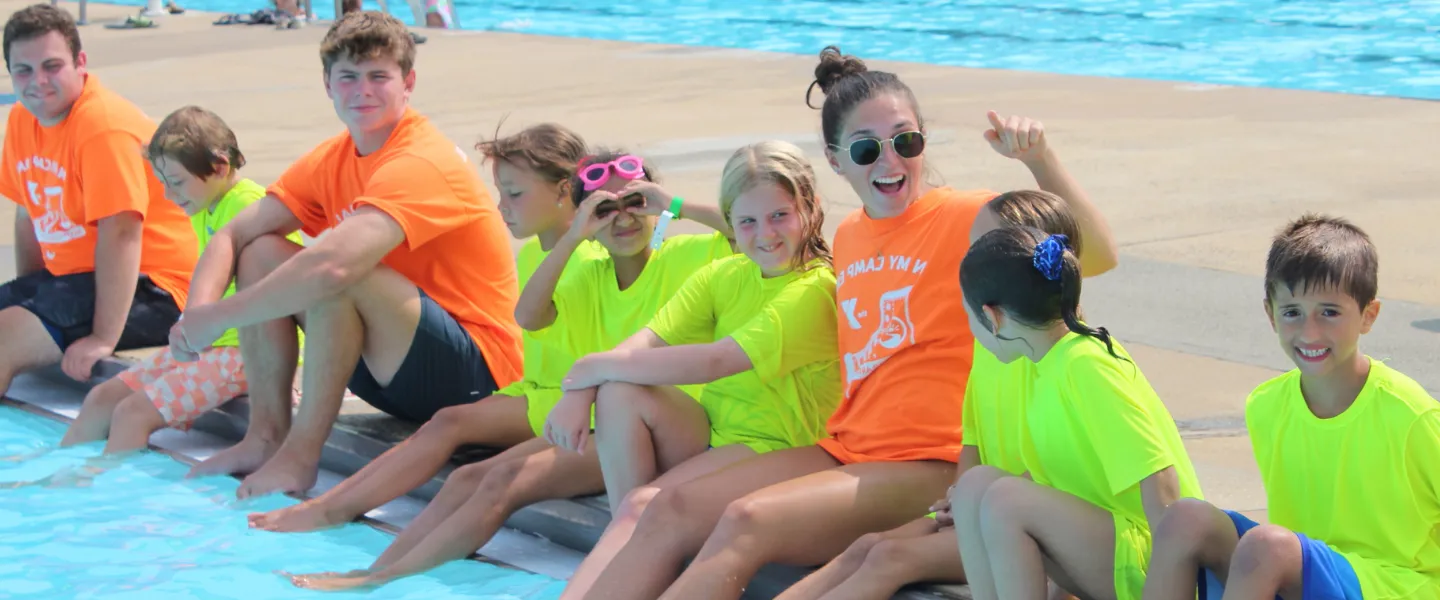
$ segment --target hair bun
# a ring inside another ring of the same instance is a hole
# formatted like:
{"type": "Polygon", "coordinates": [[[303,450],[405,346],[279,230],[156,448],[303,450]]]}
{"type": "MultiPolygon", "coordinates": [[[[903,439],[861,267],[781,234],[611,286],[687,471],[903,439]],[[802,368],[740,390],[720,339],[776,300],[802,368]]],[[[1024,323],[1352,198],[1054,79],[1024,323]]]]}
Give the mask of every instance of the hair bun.
{"type": "MultiPolygon", "coordinates": [[[[864,61],[854,56],[842,54],[838,46],[832,45],[823,49],[820,54],[820,61],[814,72],[815,79],[810,88],[818,86],[823,94],[828,94],[835,84],[846,77],[866,72],[868,69],[864,61]]],[[[809,98],[810,94],[807,90],[807,105],[811,105],[809,98]]]]}

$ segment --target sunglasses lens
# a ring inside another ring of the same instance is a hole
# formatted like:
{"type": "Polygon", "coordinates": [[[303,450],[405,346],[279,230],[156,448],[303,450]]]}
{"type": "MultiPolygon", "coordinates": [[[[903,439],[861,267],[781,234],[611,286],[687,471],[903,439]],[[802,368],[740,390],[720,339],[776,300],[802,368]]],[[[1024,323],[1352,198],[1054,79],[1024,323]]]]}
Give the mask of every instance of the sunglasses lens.
{"type": "Polygon", "coordinates": [[[849,149],[851,159],[857,165],[863,166],[871,164],[878,160],[881,150],[881,145],[880,141],[872,139],[865,139],[854,142],[849,149]]]}
{"type": "Polygon", "coordinates": [[[918,132],[908,132],[897,135],[893,140],[893,146],[897,154],[906,159],[918,157],[924,150],[925,146],[925,140],[922,134],[918,132]]]}

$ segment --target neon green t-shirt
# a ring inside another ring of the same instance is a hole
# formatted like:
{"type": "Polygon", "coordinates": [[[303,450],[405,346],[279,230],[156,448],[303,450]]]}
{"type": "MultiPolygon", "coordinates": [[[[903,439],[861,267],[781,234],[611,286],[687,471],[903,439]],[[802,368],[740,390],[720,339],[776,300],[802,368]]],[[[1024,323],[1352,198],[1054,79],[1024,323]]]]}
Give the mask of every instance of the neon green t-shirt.
{"type": "MultiPolygon", "coordinates": [[[[215,233],[219,231],[244,209],[257,201],[266,194],[265,188],[249,179],[240,179],[225,195],[207,210],[191,216],[191,223],[197,238],[199,250],[202,254],[215,233]]],[[[238,333],[237,329],[228,329],[211,346],[216,347],[239,347],[238,333]]],[[[303,246],[303,239],[298,231],[290,234],[287,239],[303,246]]],[[[232,296],[236,290],[233,280],[221,298],[232,296]]],[[[300,339],[303,345],[303,333],[300,339]]]]}
{"type": "Polygon", "coordinates": [[[1036,374],[1035,364],[1027,359],[1021,358],[1005,364],[977,341],[974,346],[971,372],[967,384],[963,408],[963,442],[965,446],[974,446],[979,453],[981,464],[992,466],[1018,476],[1025,472],[1025,457],[1030,450],[1025,415],[1025,406],[1029,401],[1036,374]]]}
{"type": "Polygon", "coordinates": [[[1354,403],[1338,416],[1321,420],[1310,411],[1302,393],[1300,371],[1293,370],[1258,386],[1247,399],[1246,421],[1267,497],[1269,521],[1329,545],[1351,562],[1366,600],[1440,598],[1440,404],[1412,379],[1372,358],[1369,374],[1354,403]]]}
{"type": "Polygon", "coordinates": [[[707,383],[700,398],[711,424],[711,443],[713,447],[742,443],[759,452],[813,444],[826,435],[825,423],[838,405],[842,392],[835,311],[835,276],[832,269],[820,262],[808,270],[770,278],[763,277],[760,266],[741,254],[713,262],[691,276],[648,326],[670,346],[708,343],[731,338],[752,361],[753,369],[707,383]]]}
{"type": "Polygon", "coordinates": [[[1151,534],[1142,503],[1141,481],[1153,474],[1173,465],[1178,477],[1180,497],[1203,499],[1195,472],[1170,413],[1121,344],[1112,340],[1114,351],[1126,361],[1111,356],[1102,340],[1069,332],[1036,365],[1038,375],[1026,415],[1035,456],[1025,464],[1035,482],[1069,493],[1113,514],[1115,529],[1115,589],[1119,600],[1140,599],[1151,549],[1151,534]]]}
{"type": "MultiPolygon", "coordinates": [[[[545,420],[563,394],[559,384],[576,359],[564,348],[537,338],[530,331],[522,331],[523,377],[498,391],[499,395],[527,398],[527,416],[537,434],[542,433],[545,420]]],[[[532,237],[523,244],[517,255],[517,272],[519,286],[522,290],[549,252],[542,248],[538,238],[532,237]]],[[[587,240],[578,246],[567,262],[561,276],[562,282],[584,268],[588,261],[608,259],[608,254],[600,244],[587,240]]]]}
{"type": "MultiPolygon", "coordinates": [[[[651,256],[643,271],[627,289],[619,289],[613,259],[589,261],[572,276],[559,283],[553,296],[557,317],[552,325],[531,334],[537,339],[556,344],[576,358],[611,349],[645,326],[691,275],[715,260],[733,255],[729,241],[721,233],[670,236],[651,256]]],[[[700,386],[681,386],[682,390],[694,397],[698,397],[700,386]]]]}

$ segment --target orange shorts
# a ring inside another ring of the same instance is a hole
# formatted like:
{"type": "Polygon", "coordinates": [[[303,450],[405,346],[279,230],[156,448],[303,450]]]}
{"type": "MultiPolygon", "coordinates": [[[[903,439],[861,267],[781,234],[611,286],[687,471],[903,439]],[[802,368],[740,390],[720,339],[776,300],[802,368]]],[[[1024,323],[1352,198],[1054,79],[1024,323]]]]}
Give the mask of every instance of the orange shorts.
{"type": "Polygon", "coordinates": [[[248,389],[240,351],[236,346],[206,349],[195,362],[180,362],[175,360],[167,349],[157,352],[146,361],[121,373],[118,378],[132,390],[141,391],[147,396],[169,426],[183,430],[188,429],[195,419],[236,397],[246,394],[248,389]]]}

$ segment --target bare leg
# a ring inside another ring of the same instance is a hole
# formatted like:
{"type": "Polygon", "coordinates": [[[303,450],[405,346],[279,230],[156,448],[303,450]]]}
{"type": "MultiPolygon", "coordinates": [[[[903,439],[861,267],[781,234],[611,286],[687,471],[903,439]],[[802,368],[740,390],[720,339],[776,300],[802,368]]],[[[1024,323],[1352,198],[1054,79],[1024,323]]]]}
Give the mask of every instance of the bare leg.
{"type": "Polygon", "coordinates": [[[409,439],[389,450],[325,494],[300,504],[269,512],[251,514],[249,520],[252,527],[273,531],[307,531],[342,524],[422,485],[440,470],[458,447],[464,444],[479,444],[498,447],[511,447],[534,438],[527,416],[526,398],[496,395],[471,404],[448,407],[441,410],[409,439]]]}
{"type": "Polygon", "coordinates": [[[112,378],[94,387],[87,393],[79,413],[65,433],[60,443],[61,448],[105,439],[109,433],[114,412],[119,403],[134,392],[118,378],[112,378]]]}
{"type": "Polygon", "coordinates": [[[601,538],[584,559],[570,579],[562,596],[562,600],[582,598],[618,553],[627,545],[645,509],[661,490],[670,489],[758,456],[752,449],[742,445],[731,445],[710,450],[679,465],[648,484],[635,489],[624,496],[618,512],[612,512],[612,518],[601,538]]]}
{"type": "Polygon", "coordinates": [[[828,561],[864,534],[895,528],[926,513],[936,497],[942,497],[955,474],[955,463],[935,461],[849,464],[772,484],[728,505],[692,563],[660,598],[675,599],[727,598],[738,599],[754,574],[765,564],[814,565],[828,561]]]}
{"type": "Polygon", "coordinates": [[[824,600],[887,600],[905,586],[917,583],[965,583],[965,577],[958,550],[954,542],[954,531],[948,528],[921,537],[888,539],[881,542],[870,551],[863,566],[842,586],[823,596],[824,600]]]}
{"type": "Polygon", "coordinates": [[[695,400],[672,386],[642,386],[626,383],[604,383],[597,392],[595,438],[602,465],[612,515],[620,511],[620,501],[632,490],[654,480],[660,474],[705,451],[709,447],[710,425],[703,408],[695,400]]]}
{"type": "Polygon", "coordinates": [[[1116,597],[1114,572],[1115,536],[1113,516],[1108,512],[1072,495],[1017,477],[1006,477],[991,484],[981,503],[982,533],[993,571],[996,590],[1001,598],[1039,598],[1047,595],[1047,557],[1051,562],[1051,577],[1067,589],[1087,598],[1112,599],[1116,597]]]}
{"type": "Polygon", "coordinates": [[[409,351],[420,320],[421,302],[418,288],[396,272],[384,266],[377,266],[369,275],[339,295],[307,311],[305,321],[308,342],[305,351],[306,375],[303,380],[303,400],[294,426],[275,455],[260,469],[245,479],[236,494],[241,498],[277,492],[305,492],[316,482],[320,454],[340,409],[345,388],[359,360],[363,357],[370,372],[382,387],[388,385],[409,351]]]}
{"type": "Polygon", "coordinates": [[[1286,600],[1302,600],[1302,572],[1303,560],[1301,544],[1295,533],[1275,525],[1260,525],[1249,531],[1242,537],[1236,547],[1229,569],[1223,599],[1228,600],[1271,600],[1278,594],[1286,600]]]}
{"type": "Polygon", "coordinates": [[[109,439],[105,449],[105,454],[120,454],[147,448],[150,435],[156,431],[166,427],[166,421],[147,396],[142,392],[135,392],[120,402],[115,411],[109,439]]]}
{"type": "MultiPolygon", "coordinates": [[[[817,600],[823,597],[829,598],[839,592],[849,592],[856,583],[871,551],[884,541],[911,540],[934,534],[937,526],[934,520],[923,517],[892,530],[861,536],[841,554],[782,593],[776,600],[817,600]]],[[[888,599],[892,594],[878,595],[853,595],[844,597],[888,599]]]]}
{"type": "Polygon", "coordinates": [[[63,358],[63,354],[38,317],[29,311],[18,307],[11,307],[0,310],[0,339],[5,340],[0,346],[0,397],[7,393],[14,376],[32,369],[60,362],[63,358]]]}
{"type": "Polygon", "coordinates": [[[449,561],[463,558],[473,553],[490,540],[510,515],[521,508],[542,500],[570,497],[597,492],[603,487],[599,462],[593,452],[578,453],[552,448],[525,457],[500,463],[490,470],[468,501],[401,558],[363,577],[310,581],[307,587],[330,590],[379,585],[395,579],[419,573],[449,561]]]}
{"type": "Polygon", "coordinates": [[[977,600],[996,600],[998,597],[989,555],[983,539],[981,508],[983,499],[992,484],[1011,475],[1001,469],[983,465],[970,468],[962,475],[952,490],[950,496],[952,511],[956,526],[955,531],[958,536],[958,546],[972,595],[977,600]]]}
{"type": "Polygon", "coordinates": [[[1239,540],[1233,521],[1219,509],[1202,500],[1183,498],[1168,507],[1154,532],[1151,558],[1143,597],[1147,600],[1186,599],[1194,598],[1198,585],[1197,579],[1201,568],[1210,569],[1222,583],[1228,580],[1229,566],[1239,540]]]}
{"type": "MultiPolygon", "coordinates": [[[[293,387],[299,354],[297,326],[304,326],[303,314],[239,329],[240,348],[248,385],[249,422],[245,437],[237,444],[196,465],[188,476],[228,474],[249,474],[260,468],[275,452],[290,429],[293,406],[293,387]]],[[[280,236],[268,235],[256,239],[243,249],[237,262],[236,282],[239,288],[244,289],[255,284],[303,248],[280,236]]]]}

